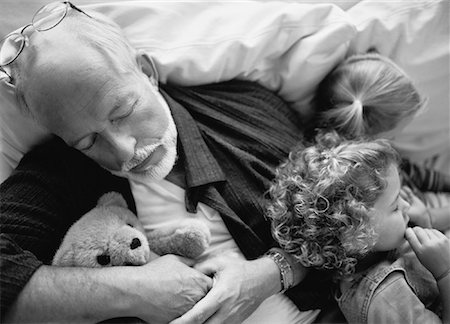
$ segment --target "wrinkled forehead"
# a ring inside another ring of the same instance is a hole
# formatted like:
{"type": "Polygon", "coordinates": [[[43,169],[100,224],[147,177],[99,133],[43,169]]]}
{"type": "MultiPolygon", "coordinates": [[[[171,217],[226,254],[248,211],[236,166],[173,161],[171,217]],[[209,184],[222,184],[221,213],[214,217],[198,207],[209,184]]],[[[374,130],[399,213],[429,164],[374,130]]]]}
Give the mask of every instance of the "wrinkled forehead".
{"type": "Polygon", "coordinates": [[[23,56],[20,61],[20,68],[22,88],[25,95],[26,99],[31,100],[30,95],[46,94],[47,100],[59,94],[65,94],[72,89],[75,91],[79,88],[81,83],[97,82],[105,72],[114,70],[114,66],[109,66],[107,59],[100,53],[85,45],[80,43],[77,39],[71,36],[63,42],[61,35],[55,33],[55,37],[37,35],[34,40],[36,41],[23,56]]]}
{"type": "Polygon", "coordinates": [[[36,73],[45,75],[46,72],[56,73],[65,72],[67,67],[78,67],[87,69],[100,71],[105,68],[118,71],[128,69],[134,63],[132,50],[125,45],[125,41],[120,39],[120,35],[112,33],[110,29],[103,27],[101,23],[86,19],[80,19],[78,16],[73,18],[64,20],[55,27],[49,30],[38,32],[31,28],[26,28],[25,33],[29,38],[29,44],[24,49],[22,53],[19,57],[19,67],[21,74],[25,78],[36,73]]]}
{"type": "Polygon", "coordinates": [[[30,112],[36,116],[46,114],[49,109],[54,110],[77,106],[82,107],[90,107],[93,100],[100,100],[128,83],[130,79],[139,74],[138,65],[126,47],[111,43],[109,38],[93,33],[93,40],[89,34],[80,36],[80,30],[75,30],[71,24],[63,21],[53,29],[41,32],[30,31],[28,35],[30,39],[29,44],[18,58],[20,81],[21,92],[30,112]],[[102,39],[96,40],[97,35],[102,39]]]}

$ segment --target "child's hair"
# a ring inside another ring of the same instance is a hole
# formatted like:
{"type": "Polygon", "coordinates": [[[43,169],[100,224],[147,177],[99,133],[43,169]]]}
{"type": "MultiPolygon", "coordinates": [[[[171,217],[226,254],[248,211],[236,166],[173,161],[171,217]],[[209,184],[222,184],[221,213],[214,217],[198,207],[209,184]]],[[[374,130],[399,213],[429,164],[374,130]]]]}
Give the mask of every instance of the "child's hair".
{"type": "Polygon", "coordinates": [[[268,192],[268,200],[267,217],[271,220],[273,236],[283,249],[294,256],[303,266],[321,269],[335,270],[337,277],[351,274],[358,260],[369,252],[377,238],[372,227],[368,213],[378,198],[386,188],[386,173],[391,164],[398,165],[399,158],[397,153],[386,140],[360,141],[344,141],[334,132],[329,133],[319,133],[316,139],[317,144],[306,148],[300,147],[291,152],[287,161],[280,165],[272,185],[268,192]]]}
{"type": "Polygon", "coordinates": [[[379,134],[395,129],[399,122],[415,115],[424,106],[425,101],[407,74],[390,59],[374,52],[363,54],[356,54],[349,57],[335,68],[320,84],[315,98],[316,110],[315,122],[316,127],[334,129],[348,138],[375,137],[379,134]]]}

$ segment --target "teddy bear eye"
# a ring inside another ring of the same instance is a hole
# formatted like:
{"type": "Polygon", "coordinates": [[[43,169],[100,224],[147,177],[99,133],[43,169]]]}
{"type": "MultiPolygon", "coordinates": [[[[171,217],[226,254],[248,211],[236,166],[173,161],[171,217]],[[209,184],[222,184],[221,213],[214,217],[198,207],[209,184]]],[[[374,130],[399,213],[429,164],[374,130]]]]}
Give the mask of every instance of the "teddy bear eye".
{"type": "Polygon", "coordinates": [[[106,254],[102,254],[97,256],[97,260],[98,264],[102,265],[103,266],[107,265],[109,264],[111,260],[110,261],[110,256],[106,254]]]}

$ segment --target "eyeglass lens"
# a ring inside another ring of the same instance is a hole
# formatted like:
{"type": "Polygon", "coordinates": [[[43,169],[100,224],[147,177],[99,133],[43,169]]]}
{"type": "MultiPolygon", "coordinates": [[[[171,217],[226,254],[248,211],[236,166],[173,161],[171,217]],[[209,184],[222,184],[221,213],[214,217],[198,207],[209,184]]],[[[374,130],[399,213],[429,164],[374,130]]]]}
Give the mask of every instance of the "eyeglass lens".
{"type": "Polygon", "coordinates": [[[67,10],[67,3],[63,2],[55,2],[47,5],[38,10],[33,17],[32,22],[33,27],[38,31],[44,31],[52,28],[58,24],[62,20],[66,14],[67,10]]]}
{"type": "Polygon", "coordinates": [[[16,34],[12,34],[3,41],[5,42],[1,45],[0,54],[0,64],[4,64],[4,63],[12,61],[21,49],[25,40],[21,34],[20,34],[14,33],[16,34]]]}
{"type": "MultiPolygon", "coordinates": [[[[36,12],[32,20],[32,24],[35,30],[40,31],[44,31],[55,27],[65,16],[67,12],[69,3],[65,2],[55,2],[44,6],[36,12]]],[[[14,33],[7,36],[2,40],[0,42],[0,65],[6,65],[13,62],[24,46],[25,38],[21,33],[14,33]]]]}

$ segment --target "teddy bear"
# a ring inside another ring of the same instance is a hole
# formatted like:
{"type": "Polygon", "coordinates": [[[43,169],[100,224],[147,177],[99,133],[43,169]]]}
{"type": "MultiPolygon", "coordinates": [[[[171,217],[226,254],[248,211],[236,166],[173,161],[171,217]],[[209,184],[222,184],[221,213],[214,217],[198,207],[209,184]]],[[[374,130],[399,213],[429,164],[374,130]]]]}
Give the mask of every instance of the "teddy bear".
{"type": "Polygon", "coordinates": [[[208,227],[203,223],[195,219],[187,219],[178,223],[175,227],[163,230],[155,230],[146,235],[144,228],[134,213],[129,210],[126,202],[122,195],[116,192],[109,192],[100,197],[96,206],[84,215],[70,227],[53,259],[52,264],[58,266],[104,267],[109,266],[142,265],[161,255],[171,253],[190,258],[195,258],[202,254],[209,245],[210,239],[210,233],[208,227]]]}

